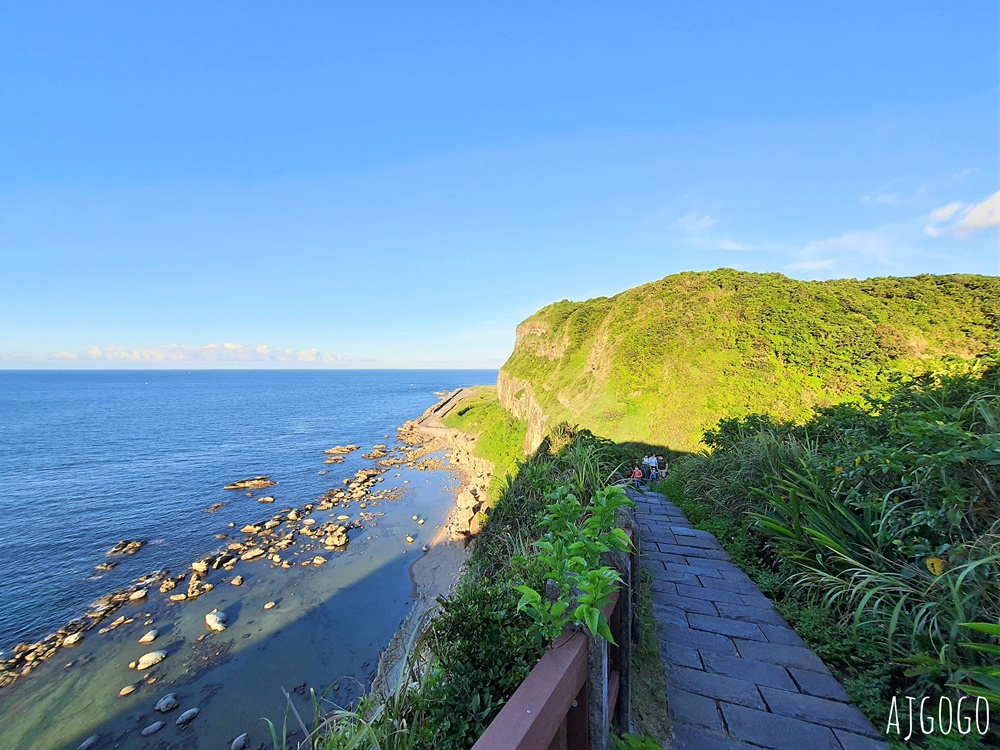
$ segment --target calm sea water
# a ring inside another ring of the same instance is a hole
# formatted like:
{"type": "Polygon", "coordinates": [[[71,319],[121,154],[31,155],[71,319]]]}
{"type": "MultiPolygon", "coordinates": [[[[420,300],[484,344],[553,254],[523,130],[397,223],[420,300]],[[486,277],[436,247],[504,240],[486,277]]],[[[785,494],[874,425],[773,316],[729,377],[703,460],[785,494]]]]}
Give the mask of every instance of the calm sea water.
{"type": "Polygon", "coordinates": [[[496,381],[496,371],[424,371],[207,371],[0,372],[0,510],[3,539],[0,572],[0,651],[54,631],[84,610],[95,599],[159,568],[182,569],[198,556],[219,546],[215,534],[229,532],[228,522],[249,523],[261,516],[261,505],[237,492],[222,490],[223,484],[249,476],[267,473],[280,484],[272,489],[280,505],[299,506],[367,463],[355,452],[342,466],[323,466],[323,450],[337,444],[394,442],[395,428],[433,404],[436,391],[496,381]],[[116,558],[120,563],[111,573],[94,572],[112,546],[124,538],[148,542],[137,555],[116,558]],[[210,515],[204,509],[218,502],[228,503],[224,510],[210,515]]]}

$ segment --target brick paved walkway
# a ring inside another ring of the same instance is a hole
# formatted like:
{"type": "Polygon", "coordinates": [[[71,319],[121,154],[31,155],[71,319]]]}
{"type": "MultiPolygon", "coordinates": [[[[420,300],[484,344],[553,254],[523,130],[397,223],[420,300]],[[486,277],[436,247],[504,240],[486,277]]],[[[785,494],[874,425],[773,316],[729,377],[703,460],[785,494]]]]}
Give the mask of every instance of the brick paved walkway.
{"type": "Polygon", "coordinates": [[[658,625],[657,638],[665,670],[667,694],[675,750],[716,750],[761,747],[777,750],[889,750],[878,731],[854,705],[819,657],[803,642],[748,577],[732,563],[711,533],[692,529],[683,512],[659,494],[630,491],[640,528],[643,562],[653,575],[653,606],[658,625]]]}

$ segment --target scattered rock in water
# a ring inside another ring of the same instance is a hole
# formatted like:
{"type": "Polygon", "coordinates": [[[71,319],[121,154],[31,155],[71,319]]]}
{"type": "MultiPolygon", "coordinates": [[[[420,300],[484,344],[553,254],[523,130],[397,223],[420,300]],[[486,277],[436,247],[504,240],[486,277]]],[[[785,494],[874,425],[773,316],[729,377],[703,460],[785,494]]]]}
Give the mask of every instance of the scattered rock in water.
{"type": "Polygon", "coordinates": [[[248,524],[243,527],[239,530],[243,533],[250,534],[255,534],[260,532],[262,528],[261,526],[252,524],[248,524]]]}
{"type": "Polygon", "coordinates": [[[203,575],[206,574],[209,568],[209,560],[199,560],[191,564],[191,568],[198,573],[203,575]]]}
{"type": "Polygon", "coordinates": [[[134,692],[137,688],[137,684],[132,684],[124,687],[119,691],[118,697],[124,697],[134,692]]]}
{"type": "Polygon", "coordinates": [[[337,516],[337,520],[343,522],[341,521],[346,521],[350,520],[351,517],[348,515],[343,515],[343,514],[337,516]]]}
{"type": "Polygon", "coordinates": [[[192,708],[182,713],[177,719],[175,723],[176,725],[181,726],[185,725],[194,719],[198,714],[200,710],[199,708],[192,708]]]}
{"type": "Polygon", "coordinates": [[[206,513],[213,513],[225,506],[225,503],[215,503],[205,510],[206,513]]]}
{"type": "Polygon", "coordinates": [[[269,475],[257,475],[259,476],[241,480],[225,485],[223,489],[230,490],[253,489],[261,489],[275,485],[277,482],[270,480],[269,475]]]}
{"type": "Polygon", "coordinates": [[[129,595],[129,601],[137,601],[143,599],[147,596],[147,589],[138,589],[129,595]]]}
{"type": "Polygon", "coordinates": [[[141,736],[149,736],[155,733],[161,729],[165,726],[165,722],[161,721],[157,721],[152,724],[148,726],[141,730],[141,736]]]}
{"type": "Polygon", "coordinates": [[[325,454],[332,455],[345,455],[360,449],[360,446],[356,445],[347,445],[345,446],[335,446],[324,451],[325,454]]]}
{"type": "Polygon", "coordinates": [[[427,545],[423,545],[421,549],[425,553],[429,551],[429,546],[427,545]]]}
{"type": "Polygon", "coordinates": [[[258,503],[274,503],[275,501],[274,496],[265,496],[258,498],[258,503]]]}
{"type": "Polygon", "coordinates": [[[243,733],[233,740],[230,746],[230,750],[245,750],[249,744],[248,733],[243,733]]]}
{"type": "Polygon", "coordinates": [[[98,735],[92,735],[85,740],[79,745],[77,750],[92,750],[96,745],[98,741],[98,735]]]}
{"type": "Polygon", "coordinates": [[[62,643],[63,646],[72,646],[78,644],[83,638],[83,634],[79,632],[70,635],[65,638],[62,643]]]}
{"type": "Polygon", "coordinates": [[[140,638],[138,642],[144,644],[153,642],[158,637],[159,633],[157,629],[151,629],[140,638]]]}
{"type": "Polygon", "coordinates": [[[412,544],[415,540],[412,536],[406,534],[405,539],[408,544],[412,544]]]}
{"type": "Polygon", "coordinates": [[[225,612],[222,612],[214,608],[211,612],[205,615],[206,626],[213,632],[221,632],[225,630],[228,617],[225,612]]]}
{"type": "Polygon", "coordinates": [[[122,540],[115,545],[112,549],[107,552],[107,556],[113,556],[125,554],[132,555],[139,551],[145,542],[138,540],[122,540]]]}
{"type": "Polygon", "coordinates": [[[110,561],[108,562],[102,563],[96,566],[95,570],[104,572],[112,570],[119,564],[115,561],[110,561]]]}
{"type": "Polygon", "coordinates": [[[417,521],[418,525],[424,525],[425,521],[424,519],[420,519],[417,521]]]}
{"type": "Polygon", "coordinates": [[[137,670],[142,671],[148,669],[164,660],[167,656],[166,651],[160,650],[156,651],[150,652],[141,656],[137,663],[137,670]]]}
{"type": "Polygon", "coordinates": [[[275,607],[276,603],[272,601],[266,603],[263,608],[265,610],[269,610],[275,607]]]}
{"type": "Polygon", "coordinates": [[[238,575],[231,580],[231,585],[236,586],[240,586],[244,583],[244,579],[242,575],[238,575]]]}
{"type": "Polygon", "coordinates": [[[413,521],[417,521],[419,517],[416,515],[415,515],[411,517],[413,521]]]}
{"type": "Polygon", "coordinates": [[[186,594],[182,593],[177,593],[179,594],[174,594],[169,597],[169,600],[172,601],[177,602],[186,600],[188,598],[186,594]]]}
{"type": "Polygon", "coordinates": [[[249,561],[257,559],[265,555],[265,550],[261,548],[254,548],[245,553],[239,558],[244,561],[249,561]]]}
{"type": "Polygon", "coordinates": [[[312,564],[315,566],[319,566],[325,564],[327,561],[327,559],[321,556],[315,556],[312,560],[312,564]]]}
{"type": "Polygon", "coordinates": [[[179,704],[176,693],[171,692],[162,697],[154,706],[155,710],[161,713],[167,713],[177,708],[179,704]]]}

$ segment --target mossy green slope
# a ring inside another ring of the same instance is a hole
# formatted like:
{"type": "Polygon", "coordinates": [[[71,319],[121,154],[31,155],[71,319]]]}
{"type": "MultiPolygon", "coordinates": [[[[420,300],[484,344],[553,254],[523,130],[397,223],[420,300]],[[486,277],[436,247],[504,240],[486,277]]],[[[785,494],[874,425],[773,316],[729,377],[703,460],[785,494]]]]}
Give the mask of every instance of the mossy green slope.
{"type": "Polygon", "coordinates": [[[703,431],[722,418],[765,412],[786,419],[804,419],[814,406],[856,400],[864,393],[884,395],[895,377],[935,370],[960,369],[985,352],[1000,349],[1000,279],[992,276],[957,275],[802,282],[776,274],[757,274],[724,270],[681,273],[608,297],[579,302],[565,300],[544,308],[518,326],[515,351],[501,370],[498,386],[503,406],[529,422],[528,444],[560,421],[575,423],[618,441],[636,440],[682,450],[695,448],[703,431]]]}

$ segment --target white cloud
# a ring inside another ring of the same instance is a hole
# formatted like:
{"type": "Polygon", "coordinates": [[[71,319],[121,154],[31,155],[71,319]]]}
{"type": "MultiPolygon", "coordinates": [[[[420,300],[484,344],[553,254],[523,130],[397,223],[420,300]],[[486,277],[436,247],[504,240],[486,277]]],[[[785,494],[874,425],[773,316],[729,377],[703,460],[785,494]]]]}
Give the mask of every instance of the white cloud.
{"type": "Polygon", "coordinates": [[[709,233],[710,229],[718,223],[715,218],[707,214],[702,215],[694,212],[683,215],[673,223],[671,229],[685,233],[684,242],[693,247],[704,250],[741,251],[750,251],[752,248],[727,236],[719,236],[709,233]]]}
{"type": "Polygon", "coordinates": [[[1000,227],[1000,190],[981,202],[973,204],[965,204],[961,202],[953,202],[931,212],[927,218],[928,222],[924,228],[924,233],[932,237],[939,237],[946,234],[951,234],[958,237],[967,237],[977,232],[1000,227]]]}
{"type": "Polygon", "coordinates": [[[316,349],[301,350],[274,348],[265,345],[249,346],[233,343],[223,343],[200,346],[172,345],[144,348],[133,348],[117,346],[92,347],[80,352],[63,352],[38,354],[0,353],[0,361],[28,361],[72,363],[101,363],[113,365],[144,364],[153,366],[176,364],[257,364],[262,365],[285,364],[323,364],[327,365],[342,364],[351,361],[349,357],[322,352],[316,349]]]}
{"type": "Polygon", "coordinates": [[[861,277],[896,266],[900,259],[917,254],[906,239],[906,224],[892,224],[869,230],[852,230],[836,236],[809,242],[793,253],[793,260],[782,268],[786,271],[824,271],[836,269],[838,273],[861,277]]]}
{"type": "Polygon", "coordinates": [[[904,202],[900,195],[896,193],[875,193],[877,194],[861,196],[860,202],[870,205],[900,205],[904,202]]]}
{"type": "Polygon", "coordinates": [[[700,215],[692,212],[681,217],[673,224],[673,228],[682,231],[692,234],[702,234],[718,222],[711,215],[700,215]]]}

